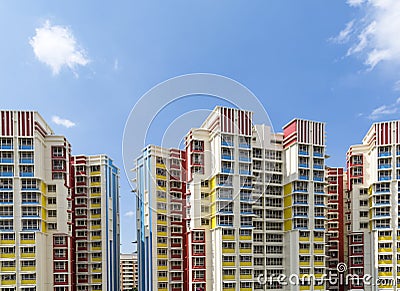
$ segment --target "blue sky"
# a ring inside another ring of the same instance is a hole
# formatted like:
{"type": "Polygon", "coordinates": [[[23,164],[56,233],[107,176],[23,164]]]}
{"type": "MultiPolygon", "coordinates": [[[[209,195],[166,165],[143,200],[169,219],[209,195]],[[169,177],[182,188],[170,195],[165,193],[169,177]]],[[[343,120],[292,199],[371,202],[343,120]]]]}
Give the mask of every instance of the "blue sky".
{"type": "MultiPolygon", "coordinates": [[[[0,91],[1,109],[33,109],[39,111],[58,134],[65,134],[72,144],[74,154],[88,154],[105,153],[111,156],[121,168],[121,200],[122,252],[132,251],[135,228],[133,198],[124,174],[121,150],[123,130],[131,109],[143,94],[158,83],[178,75],[201,72],[224,75],[248,86],[264,105],[276,131],[295,116],[327,122],[327,142],[331,165],[344,167],[345,153],[350,144],[359,143],[373,121],[399,119],[400,61],[400,41],[396,34],[400,29],[400,4],[394,0],[304,1],[284,0],[222,1],[106,1],[0,1],[0,91]]],[[[169,117],[165,113],[155,124],[165,124],[169,117]]],[[[192,128],[200,124],[187,124],[192,128]]]]}

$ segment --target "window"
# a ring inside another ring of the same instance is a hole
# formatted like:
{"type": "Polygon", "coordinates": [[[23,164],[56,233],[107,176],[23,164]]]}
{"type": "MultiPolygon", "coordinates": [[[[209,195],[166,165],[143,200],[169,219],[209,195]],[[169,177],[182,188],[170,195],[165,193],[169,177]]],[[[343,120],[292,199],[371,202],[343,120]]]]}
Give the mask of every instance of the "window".
{"type": "Polygon", "coordinates": [[[61,160],[53,160],[52,162],[53,170],[64,170],[65,168],[65,161],[61,160]]]}
{"type": "Polygon", "coordinates": [[[66,243],[66,238],[61,236],[58,236],[54,237],[54,244],[57,245],[65,245],[66,243]]]}
{"type": "Polygon", "coordinates": [[[52,153],[53,157],[64,157],[64,151],[63,147],[52,147],[52,153]]]}
{"type": "Polygon", "coordinates": [[[22,227],[23,230],[39,230],[39,221],[35,220],[23,220],[22,227]]]}
{"type": "Polygon", "coordinates": [[[48,217],[52,218],[56,218],[57,216],[57,210],[48,210],[48,217]]]}
{"type": "Polygon", "coordinates": [[[0,192],[0,203],[12,203],[13,201],[13,193],[11,192],[0,192]]]}
{"type": "Polygon", "coordinates": [[[62,283],[66,282],[67,278],[65,274],[55,274],[54,277],[54,282],[58,283],[62,283]]]}
{"type": "Polygon", "coordinates": [[[66,270],[66,262],[61,262],[57,261],[55,262],[54,263],[54,269],[57,270],[66,270]]]}
{"type": "Polygon", "coordinates": [[[193,234],[193,241],[204,241],[205,237],[205,235],[203,231],[194,231],[193,234]]]}

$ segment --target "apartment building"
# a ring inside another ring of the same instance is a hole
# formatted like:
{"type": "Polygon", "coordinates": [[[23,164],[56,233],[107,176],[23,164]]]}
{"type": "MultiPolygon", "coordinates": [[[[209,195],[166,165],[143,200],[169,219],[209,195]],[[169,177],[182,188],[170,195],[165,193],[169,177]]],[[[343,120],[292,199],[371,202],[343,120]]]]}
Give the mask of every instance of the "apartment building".
{"type": "Polygon", "coordinates": [[[139,285],[139,290],[158,290],[162,291],[171,290],[183,290],[184,280],[184,251],[186,227],[184,220],[184,196],[186,189],[185,152],[177,149],[166,149],[155,146],[149,146],[144,149],[142,154],[136,161],[135,171],[138,196],[137,205],[138,235],[139,285]]]}
{"type": "Polygon", "coordinates": [[[121,254],[120,257],[120,290],[123,291],[132,291],[136,288],[138,287],[138,266],[137,255],[135,254],[121,254]]]}
{"type": "Polygon", "coordinates": [[[326,170],[327,183],[328,183],[326,192],[328,196],[327,207],[327,217],[328,221],[327,226],[327,249],[326,253],[327,257],[327,274],[333,278],[337,278],[339,280],[328,280],[327,286],[327,290],[338,290],[343,291],[345,287],[345,284],[340,282],[339,277],[345,275],[344,272],[339,273],[338,266],[341,264],[347,264],[347,234],[345,212],[345,200],[346,175],[343,168],[335,168],[327,167],[326,170]]]}
{"type": "Polygon", "coordinates": [[[80,291],[103,290],[119,290],[119,268],[120,241],[119,234],[119,186],[118,181],[119,175],[119,171],[110,158],[105,155],[89,156],[80,155],[72,157],[72,165],[75,184],[73,190],[73,219],[74,223],[73,232],[75,243],[76,281],[76,290],[80,291]]]}
{"type": "Polygon", "coordinates": [[[73,209],[71,204],[69,163],[70,159],[70,145],[64,136],[56,136],[40,115],[32,111],[1,111],[0,140],[0,235],[1,281],[0,290],[21,290],[25,291],[40,290],[47,290],[50,284],[59,290],[65,290],[63,286],[71,286],[71,255],[65,247],[71,246],[72,242],[71,234],[71,218],[66,214],[73,209]]]}
{"type": "Polygon", "coordinates": [[[325,124],[318,122],[296,119],[284,127],[283,133],[273,133],[271,127],[266,125],[252,125],[252,112],[230,108],[216,107],[200,128],[191,129],[185,139],[185,151],[148,146],[137,160],[135,168],[138,199],[138,220],[139,290],[222,290],[227,291],[246,290],[325,290],[325,282],[316,285],[311,284],[284,285],[274,279],[270,282],[259,282],[258,278],[276,277],[280,274],[313,274],[320,279],[326,270],[326,211],[327,201],[325,193],[325,124]],[[175,163],[180,170],[178,191],[168,188],[175,163]],[[173,240],[177,249],[169,253],[164,250],[173,240]],[[181,216],[177,222],[172,209],[180,210],[181,216]],[[176,277],[177,270],[181,271],[183,277],[176,277]],[[182,227],[176,230],[176,223],[181,223],[182,227]],[[171,155],[176,152],[176,163],[171,155]],[[173,259],[172,254],[180,255],[173,259]]]}
{"type": "Polygon", "coordinates": [[[300,280],[299,284],[290,286],[291,290],[326,290],[323,278],[326,270],[326,217],[325,210],[326,206],[325,185],[325,123],[295,119],[284,126],[283,151],[285,164],[284,177],[284,224],[287,260],[286,265],[286,274],[300,274],[301,279],[313,274],[316,278],[315,282],[300,280]]]}
{"type": "MultiPolygon", "coordinates": [[[[8,111],[2,110],[0,114],[0,274],[0,290],[5,291],[19,290],[24,291],[47,290],[61,291],[76,290],[77,267],[75,263],[75,199],[74,195],[76,182],[72,164],[71,145],[64,136],[55,135],[51,128],[36,111],[8,111]]],[[[102,254],[103,259],[108,263],[113,259],[102,254]]],[[[105,288],[101,289],[95,288],[77,290],[112,290],[105,288]]],[[[109,220],[117,222],[115,215],[109,220]]],[[[118,194],[115,199],[114,203],[118,203],[118,194]]],[[[114,194],[118,193],[118,189],[114,188],[114,194]]],[[[115,232],[116,236],[119,230],[114,227],[115,232]]],[[[119,247],[119,240],[114,242],[119,247]]],[[[103,244],[104,249],[109,244],[103,244]]],[[[119,254],[119,248],[114,253],[119,254]]],[[[104,193],[108,193],[104,186],[104,193]]],[[[116,268],[117,274],[120,268],[116,268]]],[[[107,209],[105,204],[103,210],[107,209]]]]}
{"type": "Polygon", "coordinates": [[[379,286],[355,282],[350,285],[350,290],[395,290],[400,287],[397,277],[400,273],[400,254],[399,203],[400,153],[400,121],[374,123],[364,138],[361,144],[351,146],[347,153],[348,181],[348,196],[347,217],[349,234],[348,235],[348,263],[350,273],[362,276],[366,274],[372,276],[372,280],[385,280],[379,286]]]}

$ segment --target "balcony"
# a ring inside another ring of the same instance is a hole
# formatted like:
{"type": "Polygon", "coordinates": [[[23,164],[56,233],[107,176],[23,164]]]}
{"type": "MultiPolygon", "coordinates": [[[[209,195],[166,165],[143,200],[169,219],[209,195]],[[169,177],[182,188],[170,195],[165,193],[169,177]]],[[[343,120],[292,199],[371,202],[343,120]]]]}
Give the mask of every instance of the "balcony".
{"type": "Polygon", "coordinates": [[[384,175],[378,177],[378,181],[390,181],[391,180],[391,176],[382,176],[384,175]]]}
{"type": "Polygon", "coordinates": [[[7,172],[9,171],[5,172],[0,172],[0,177],[13,177],[13,172],[7,172]]]}
{"type": "Polygon", "coordinates": [[[233,142],[223,141],[221,141],[221,145],[224,146],[233,147],[233,142]]]}
{"type": "Polygon", "coordinates": [[[20,175],[20,177],[34,177],[34,173],[32,172],[21,172],[20,175]]]}
{"type": "Polygon", "coordinates": [[[300,175],[299,178],[301,180],[309,180],[309,176],[304,175],[300,175]]]}
{"type": "Polygon", "coordinates": [[[231,155],[226,155],[222,154],[221,157],[222,160],[233,160],[233,156],[231,155]]]}
{"type": "Polygon", "coordinates": [[[20,145],[19,148],[21,150],[33,150],[34,149],[33,145],[20,145]]]}
{"type": "Polygon", "coordinates": [[[0,145],[0,149],[3,150],[13,150],[13,146],[9,144],[10,145],[0,145]]]}
{"type": "Polygon", "coordinates": [[[28,158],[24,159],[20,159],[19,162],[21,164],[32,164],[34,163],[34,159],[32,158],[28,158]]]}
{"type": "Polygon", "coordinates": [[[251,145],[246,143],[240,143],[239,145],[239,149],[240,148],[250,149],[251,147],[251,145]]]}
{"type": "Polygon", "coordinates": [[[239,170],[239,174],[244,175],[251,175],[251,171],[247,170],[239,170]]]}
{"type": "Polygon", "coordinates": [[[387,157],[391,156],[391,152],[389,151],[385,151],[387,152],[380,152],[378,153],[378,157],[387,157]]]}
{"type": "Polygon", "coordinates": [[[319,182],[323,182],[323,177],[314,176],[314,179],[312,180],[319,182]]]}
{"type": "Polygon", "coordinates": [[[300,150],[299,149],[298,154],[304,156],[308,156],[309,154],[309,152],[307,151],[300,150]]]}
{"type": "Polygon", "coordinates": [[[387,163],[389,164],[382,164],[378,165],[378,169],[387,169],[391,168],[391,164],[387,163]]]}
{"type": "Polygon", "coordinates": [[[299,163],[299,168],[309,168],[309,164],[303,163],[299,163]]]}
{"type": "Polygon", "coordinates": [[[0,163],[8,164],[12,164],[13,163],[13,159],[7,158],[1,158],[0,161],[0,163]]]}
{"type": "Polygon", "coordinates": [[[322,170],[323,170],[323,165],[318,164],[314,164],[313,168],[315,169],[322,170]]]}
{"type": "Polygon", "coordinates": [[[223,173],[228,173],[229,174],[234,173],[234,170],[231,168],[222,168],[221,171],[223,173]]]}
{"type": "Polygon", "coordinates": [[[319,152],[314,152],[313,155],[315,157],[323,157],[323,154],[319,152]]]}
{"type": "Polygon", "coordinates": [[[251,158],[247,156],[239,156],[239,161],[246,162],[251,162],[251,158]]]}

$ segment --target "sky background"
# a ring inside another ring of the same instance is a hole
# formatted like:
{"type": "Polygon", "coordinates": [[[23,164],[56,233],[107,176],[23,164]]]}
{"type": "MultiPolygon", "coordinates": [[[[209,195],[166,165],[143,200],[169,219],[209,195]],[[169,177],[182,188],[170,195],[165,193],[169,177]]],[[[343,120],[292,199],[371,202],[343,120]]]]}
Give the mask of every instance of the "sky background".
{"type": "MultiPolygon", "coordinates": [[[[121,146],[125,123],[132,109],[141,96],[158,83],[179,75],[197,72],[219,74],[234,79],[249,88],[259,99],[267,111],[276,131],[295,117],[327,122],[327,150],[331,157],[326,164],[333,166],[345,166],[345,152],[351,144],[360,143],[372,122],[399,118],[400,67],[400,1],[391,0],[311,1],[268,0],[238,1],[234,0],[174,1],[86,1],[0,1],[0,109],[23,109],[39,111],[57,133],[67,136],[73,147],[73,154],[108,154],[121,169],[121,250],[130,253],[134,248],[131,242],[135,239],[134,199],[124,172],[121,146]]],[[[175,115],[185,110],[185,104],[177,103],[155,119],[152,129],[154,135],[162,135],[175,115]]],[[[185,119],[187,128],[199,126],[194,119],[185,119]]],[[[205,99],[200,95],[190,101],[201,105],[205,99]]]]}

